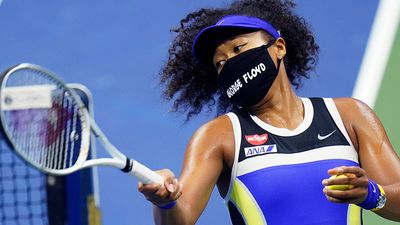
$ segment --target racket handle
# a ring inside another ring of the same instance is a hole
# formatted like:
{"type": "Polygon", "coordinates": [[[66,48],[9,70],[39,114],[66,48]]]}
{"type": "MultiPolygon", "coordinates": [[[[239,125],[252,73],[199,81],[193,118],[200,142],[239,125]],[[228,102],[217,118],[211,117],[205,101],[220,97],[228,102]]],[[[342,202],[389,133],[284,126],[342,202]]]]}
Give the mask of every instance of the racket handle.
{"type": "Polygon", "coordinates": [[[138,178],[138,180],[145,184],[150,184],[155,183],[162,184],[163,186],[164,180],[159,174],[158,174],[142,164],[134,160],[130,160],[132,161],[132,168],[130,172],[128,172],[138,178]]]}

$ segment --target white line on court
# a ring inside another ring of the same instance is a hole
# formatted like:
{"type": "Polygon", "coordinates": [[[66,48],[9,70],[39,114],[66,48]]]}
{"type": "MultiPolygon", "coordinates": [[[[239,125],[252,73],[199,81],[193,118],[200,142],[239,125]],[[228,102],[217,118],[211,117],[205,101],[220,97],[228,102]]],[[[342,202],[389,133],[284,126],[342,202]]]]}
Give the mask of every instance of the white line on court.
{"type": "Polygon", "coordinates": [[[388,60],[391,53],[391,50],[400,20],[400,1],[396,0],[381,0],[378,7],[373,24],[367,46],[359,72],[357,80],[353,92],[353,97],[361,100],[373,108],[378,94],[382,79],[384,75],[388,60]]]}

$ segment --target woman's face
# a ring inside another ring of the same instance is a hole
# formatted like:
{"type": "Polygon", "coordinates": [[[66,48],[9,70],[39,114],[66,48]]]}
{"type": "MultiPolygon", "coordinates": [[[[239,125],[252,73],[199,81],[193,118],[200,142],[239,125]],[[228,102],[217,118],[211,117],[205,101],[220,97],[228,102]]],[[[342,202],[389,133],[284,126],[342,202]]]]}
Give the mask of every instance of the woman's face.
{"type": "Polygon", "coordinates": [[[217,70],[219,74],[227,60],[241,53],[253,48],[259,47],[268,43],[269,39],[268,35],[263,31],[254,31],[256,32],[247,33],[235,36],[225,41],[221,44],[217,46],[214,55],[213,60],[213,64],[217,70]]]}

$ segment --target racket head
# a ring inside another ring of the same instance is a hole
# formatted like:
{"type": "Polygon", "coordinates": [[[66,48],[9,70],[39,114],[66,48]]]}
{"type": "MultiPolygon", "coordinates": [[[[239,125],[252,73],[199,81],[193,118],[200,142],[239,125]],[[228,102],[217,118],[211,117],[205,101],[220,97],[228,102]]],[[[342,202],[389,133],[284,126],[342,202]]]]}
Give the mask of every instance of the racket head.
{"type": "Polygon", "coordinates": [[[7,70],[1,75],[0,82],[0,122],[5,135],[17,154],[33,166],[44,172],[56,175],[63,175],[71,173],[81,168],[88,156],[90,139],[90,117],[84,105],[76,93],[71,89],[60,79],[55,74],[40,66],[27,63],[23,63],[12,67],[7,70]]]}

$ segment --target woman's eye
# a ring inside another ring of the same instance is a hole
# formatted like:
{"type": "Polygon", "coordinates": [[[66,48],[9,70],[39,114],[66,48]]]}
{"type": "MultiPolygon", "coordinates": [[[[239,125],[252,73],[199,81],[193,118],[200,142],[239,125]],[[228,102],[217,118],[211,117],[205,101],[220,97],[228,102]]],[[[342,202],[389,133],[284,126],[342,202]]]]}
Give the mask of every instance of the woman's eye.
{"type": "Polygon", "coordinates": [[[245,44],[240,44],[242,45],[235,46],[233,50],[235,54],[236,53],[239,53],[243,46],[245,46],[245,44]]]}

